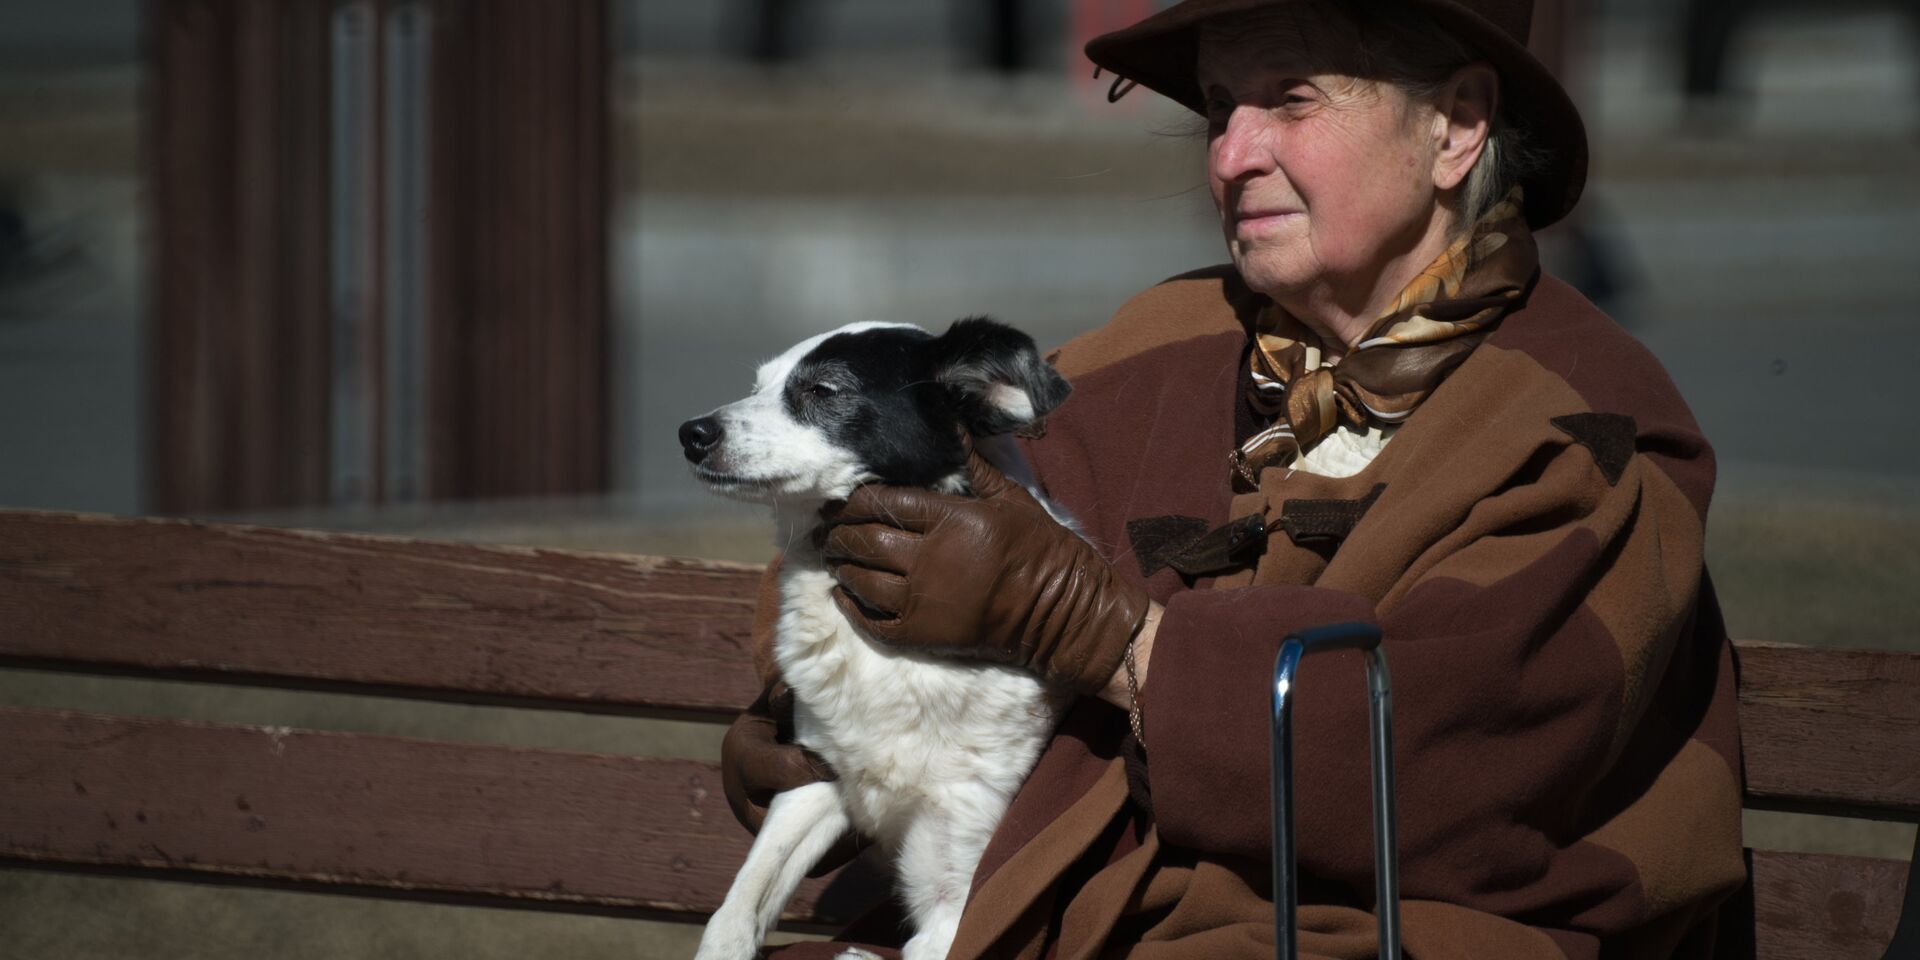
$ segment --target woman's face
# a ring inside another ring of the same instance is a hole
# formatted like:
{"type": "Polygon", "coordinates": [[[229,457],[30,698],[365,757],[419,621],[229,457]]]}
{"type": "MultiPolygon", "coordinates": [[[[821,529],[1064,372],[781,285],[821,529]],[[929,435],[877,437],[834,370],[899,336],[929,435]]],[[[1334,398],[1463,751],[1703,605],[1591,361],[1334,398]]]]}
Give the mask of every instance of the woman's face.
{"type": "Polygon", "coordinates": [[[1437,212],[1433,111],[1414,102],[1397,87],[1336,72],[1358,41],[1349,31],[1298,23],[1283,14],[1204,25],[1199,44],[1198,79],[1208,104],[1208,179],[1232,259],[1249,286],[1286,304],[1325,297],[1354,310],[1382,295],[1374,289],[1389,266],[1412,252],[1432,230],[1437,212]]]}

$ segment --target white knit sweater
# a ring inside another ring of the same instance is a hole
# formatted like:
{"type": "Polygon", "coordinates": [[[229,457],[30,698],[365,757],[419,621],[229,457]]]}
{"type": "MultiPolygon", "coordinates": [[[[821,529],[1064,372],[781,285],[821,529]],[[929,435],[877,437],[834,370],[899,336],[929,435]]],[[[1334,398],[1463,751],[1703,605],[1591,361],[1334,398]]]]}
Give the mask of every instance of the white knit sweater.
{"type": "Polygon", "coordinates": [[[1344,423],[1323,438],[1291,465],[1294,470],[1336,478],[1352,476],[1362,471],[1379,453],[1397,430],[1399,425],[1386,426],[1370,425],[1364,430],[1357,430],[1344,423]]]}

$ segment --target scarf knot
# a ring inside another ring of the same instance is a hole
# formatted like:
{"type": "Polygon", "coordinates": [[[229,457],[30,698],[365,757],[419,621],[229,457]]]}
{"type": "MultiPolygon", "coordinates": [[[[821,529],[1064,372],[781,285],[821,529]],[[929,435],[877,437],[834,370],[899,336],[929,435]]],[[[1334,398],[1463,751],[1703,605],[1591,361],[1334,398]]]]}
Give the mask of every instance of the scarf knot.
{"type": "Polygon", "coordinates": [[[1390,426],[1402,423],[1518,303],[1538,268],[1537,249],[1524,219],[1521,189],[1517,187],[1419,273],[1338,362],[1327,364],[1322,342],[1310,328],[1274,303],[1260,310],[1251,333],[1251,385],[1247,399],[1253,408],[1272,422],[1231,453],[1237,489],[1256,490],[1261,471],[1292,462],[1344,422],[1363,427],[1372,424],[1390,426]]]}

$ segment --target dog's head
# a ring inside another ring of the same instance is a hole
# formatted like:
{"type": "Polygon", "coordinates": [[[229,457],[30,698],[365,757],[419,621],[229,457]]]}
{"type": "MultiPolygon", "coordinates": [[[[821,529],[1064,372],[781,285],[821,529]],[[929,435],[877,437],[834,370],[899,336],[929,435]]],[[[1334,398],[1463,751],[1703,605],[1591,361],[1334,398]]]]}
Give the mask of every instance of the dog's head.
{"type": "Polygon", "coordinates": [[[804,341],[759,368],[751,395],[682,425],[678,436],[696,475],[714,491],[736,498],[765,502],[837,499],[866,482],[929,487],[955,487],[965,475],[965,451],[959,429],[982,437],[1009,432],[1037,421],[1060,404],[1070,391],[1066,381],[1042,360],[1030,336],[984,317],[958,321],[939,337],[911,325],[859,323],[804,341]]]}

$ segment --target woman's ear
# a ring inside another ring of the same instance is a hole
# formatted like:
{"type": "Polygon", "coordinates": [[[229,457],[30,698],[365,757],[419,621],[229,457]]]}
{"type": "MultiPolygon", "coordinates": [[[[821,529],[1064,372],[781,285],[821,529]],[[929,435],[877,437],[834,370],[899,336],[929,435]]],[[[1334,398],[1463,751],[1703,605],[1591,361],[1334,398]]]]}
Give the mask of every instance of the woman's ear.
{"type": "Polygon", "coordinates": [[[1435,186],[1441,190],[1451,190],[1464,182],[1481,154],[1491,130],[1492,121],[1498,110],[1499,88],[1498,74],[1491,65],[1483,62],[1463,66],[1451,77],[1434,102],[1437,149],[1433,173],[1435,186]]]}
{"type": "Polygon", "coordinates": [[[931,342],[933,377],[950,391],[960,419],[970,433],[984,437],[1014,431],[1038,421],[1064,401],[1071,390],[1064,378],[1042,359],[1032,339],[1018,330],[985,318],[970,318],[955,322],[945,333],[931,342]]]}

